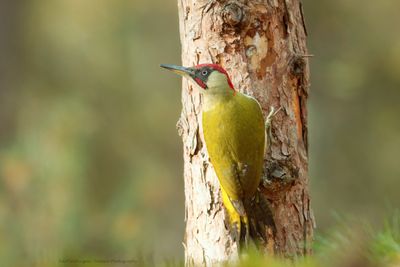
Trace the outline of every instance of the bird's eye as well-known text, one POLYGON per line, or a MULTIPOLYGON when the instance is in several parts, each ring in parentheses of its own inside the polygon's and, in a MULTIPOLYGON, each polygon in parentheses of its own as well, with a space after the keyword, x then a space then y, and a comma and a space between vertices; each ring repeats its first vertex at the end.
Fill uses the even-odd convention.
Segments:
POLYGON ((205 76, 209 73, 208 72, 207 70, 203 70, 202 73, 203 76, 205 76))

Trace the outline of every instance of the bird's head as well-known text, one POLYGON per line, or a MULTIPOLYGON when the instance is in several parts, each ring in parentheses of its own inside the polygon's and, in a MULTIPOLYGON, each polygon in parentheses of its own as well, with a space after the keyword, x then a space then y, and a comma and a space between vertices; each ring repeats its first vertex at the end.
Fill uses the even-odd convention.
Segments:
POLYGON ((166 64, 162 64, 161 67, 165 68, 185 77, 193 80, 202 90, 199 92, 207 94, 224 93, 235 93, 234 88, 232 83, 227 72, 220 65, 214 64, 203 64, 197 65, 193 67, 185 67, 173 65, 166 64))

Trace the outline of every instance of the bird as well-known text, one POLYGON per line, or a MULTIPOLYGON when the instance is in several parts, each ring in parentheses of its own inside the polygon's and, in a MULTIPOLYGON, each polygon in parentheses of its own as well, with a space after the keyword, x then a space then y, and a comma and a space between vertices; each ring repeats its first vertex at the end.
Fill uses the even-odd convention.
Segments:
MULTIPOLYGON (((258 187, 262 178, 264 158, 266 146, 266 127, 262 109, 258 101, 254 98, 242 93, 234 88, 233 84, 226 70, 218 64, 200 64, 192 67, 188 67, 166 64, 161 64, 160 66, 193 81, 201 94, 203 99, 201 120, 205 145, 212 165, 214 169, 220 185, 223 204, 228 215, 230 228, 234 237, 241 244, 248 243, 250 226, 248 217, 250 204, 255 199, 258 187)), ((270 115, 275 115, 273 111, 270 115)), ((269 115, 267 121, 271 119, 269 115)))

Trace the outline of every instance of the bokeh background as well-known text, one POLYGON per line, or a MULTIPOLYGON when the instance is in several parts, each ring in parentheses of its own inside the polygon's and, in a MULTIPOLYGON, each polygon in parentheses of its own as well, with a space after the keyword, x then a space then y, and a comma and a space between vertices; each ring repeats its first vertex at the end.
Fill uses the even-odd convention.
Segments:
MULTIPOLYGON (((184 211, 182 146, 175 127, 181 108, 179 78, 160 70, 159 63, 180 63, 180 50, 176 1, 116 0, 55 0, 17 1, 9 0, 0 2, 0 266, 14 266, 20 263, 44 262, 57 263, 64 259, 119 259, 126 260, 142 257, 155 262, 183 258, 184 211)), ((372 223, 380 223, 385 216, 400 205, 400 31, 399 0, 367 1, 358 0, 320 1, 304 0, 304 9, 309 34, 308 41, 309 52, 315 56, 311 60, 312 87, 309 101, 310 167, 312 202, 319 233, 335 225, 335 214, 357 217, 372 223)))

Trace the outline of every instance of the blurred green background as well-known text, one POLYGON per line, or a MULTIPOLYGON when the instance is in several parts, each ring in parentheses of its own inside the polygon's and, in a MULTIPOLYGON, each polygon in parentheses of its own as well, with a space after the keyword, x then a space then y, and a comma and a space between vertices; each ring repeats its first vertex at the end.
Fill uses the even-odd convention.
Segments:
MULTIPOLYGON (((11 266, 21 262, 57 262, 61 259, 133 259, 139 255, 156 261, 173 258, 181 259, 183 255, 184 210, 182 148, 175 126, 181 110, 180 80, 159 68, 159 63, 180 63, 180 51, 177 6, 176 1, 114 0, 54 0, 14 1, 0 2, 0 266, 11 266)), ((354 216, 377 223, 393 208, 400 206, 400 162, 398 154, 400 147, 400 21, 398 0, 368 1, 357 0, 321 1, 303 1, 309 35, 308 40, 309 53, 316 55, 310 60, 312 81, 309 109, 310 170, 313 207, 318 227, 316 232, 322 232, 336 224, 332 212, 354 216)))

